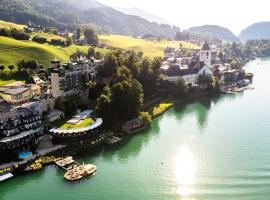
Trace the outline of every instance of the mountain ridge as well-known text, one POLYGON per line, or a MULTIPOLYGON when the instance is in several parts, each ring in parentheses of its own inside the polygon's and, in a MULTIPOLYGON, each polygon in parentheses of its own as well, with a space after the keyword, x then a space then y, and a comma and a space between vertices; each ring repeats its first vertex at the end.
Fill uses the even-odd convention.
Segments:
POLYGON ((110 7, 93 0, 48 0, 44 1, 42 0, 0 0, 0 19, 7 21, 23 24, 29 21, 49 27, 52 26, 62 29, 74 29, 80 24, 94 24, 101 30, 105 32, 109 32, 130 35, 143 35, 150 34, 159 37, 168 37, 172 38, 179 29, 177 26, 163 25, 165 24, 160 25, 156 23, 152 23, 140 17, 125 14, 110 7))
POLYGON ((257 39, 270 39, 270 21, 266 21, 262 22, 257 22, 252 24, 246 28, 241 32, 239 36, 241 40, 246 41, 246 40, 257 39))
POLYGON ((239 38, 235 35, 227 28, 217 25, 201 25, 203 26, 198 26, 189 28, 187 31, 193 33, 204 35, 215 38, 222 40, 231 42, 235 41, 239 41, 239 38))

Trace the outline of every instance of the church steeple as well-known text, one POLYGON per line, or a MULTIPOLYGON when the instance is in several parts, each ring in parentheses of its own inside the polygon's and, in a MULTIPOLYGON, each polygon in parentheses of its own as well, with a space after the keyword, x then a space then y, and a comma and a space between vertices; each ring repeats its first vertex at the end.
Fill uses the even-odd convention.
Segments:
POLYGON ((204 43, 202 48, 200 52, 200 61, 202 62, 209 67, 211 66, 211 50, 209 45, 207 41, 204 42, 206 43, 204 43))

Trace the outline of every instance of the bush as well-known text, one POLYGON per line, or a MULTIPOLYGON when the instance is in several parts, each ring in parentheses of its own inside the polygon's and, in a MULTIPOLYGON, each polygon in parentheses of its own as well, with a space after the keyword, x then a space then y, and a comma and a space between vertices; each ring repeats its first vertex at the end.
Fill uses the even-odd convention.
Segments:
POLYGON ((30 39, 30 35, 22 31, 18 30, 14 28, 10 30, 11 34, 11 37, 18 40, 28 40, 30 39))
POLYGON ((51 42, 52 45, 65 46, 66 45, 65 41, 63 41, 60 39, 52 39, 51 42))
POLYGON ((0 36, 8 37, 13 38, 19 40, 29 40, 30 36, 30 35, 24 32, 25 31, 18 30, 14 28, 9 30, 9 29, 2 28, 1 30, 0 28, 0 36))
POLYGON ((46 38, 36 36, 34 37, 33 37, 32 41, 43 44, 48 42, 46 38))
POLYGON ((151 115, 147 112, 140 112, 140 118, 146 122, 148 126, 151 125, 152 121, 152 119, 151 115))
POLYGON ((9 37, 11 36, 11 34, 9 30, 4 28, 0 29, 0 36, 9 37))

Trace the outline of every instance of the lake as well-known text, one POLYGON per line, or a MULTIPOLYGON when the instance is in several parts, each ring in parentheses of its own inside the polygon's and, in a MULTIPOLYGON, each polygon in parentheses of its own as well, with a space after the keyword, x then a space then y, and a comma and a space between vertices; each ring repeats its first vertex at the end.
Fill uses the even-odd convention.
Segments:
POLYGON ((41 171, 27 175, 19 176, 7 182, 0 184, 0 200, 19 200, 23 199, 32 200, 67 200, 71 199, 90 200, 134 200, 143 199, 148 200, 211 199, 269 199, 270 193, 270 107, 270 77, 270 60, 262 60, 258 59, 247 64, 246 69, 255 75, 252 86, 256 90, 248 90, 243 93, 234 95, 224 95, 210 99, 205 98, 180 107, 173 108, 153 122, 152 128, 131 138, 120 145, 113 148, 101 148, 93 152, 88 152, 76 159, 81 162, 97 164, 98 169, 96 175, 77 183, 69 183, 64 180, 62 171, 54 166, 50 166, 41 171))

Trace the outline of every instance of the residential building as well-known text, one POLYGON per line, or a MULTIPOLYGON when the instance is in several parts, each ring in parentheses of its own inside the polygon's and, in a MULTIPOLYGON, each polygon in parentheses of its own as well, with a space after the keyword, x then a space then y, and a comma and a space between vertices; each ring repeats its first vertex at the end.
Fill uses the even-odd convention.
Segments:
POLYGON ((93 79, 96 77, 96 69, 100 64, 101 66, 103 62, 92 59, 88 60, 82 57, 75 60, 73 60, 66 64, 61 64, 61 62, 60 61, 56 59, 51 62, 51 66, 49 69, 49 75, 51 82, 52 91, 52 95, 55 99, 56 98, 63 96, 69 96, 73 95, 78 94, 81 92, 84 82, 88 80, 93 79))
POLYGON ((42 110, 40 110, 39 103, 34 103, 30 104, 27 104, 7 110, 0 112, 0 152, 7 152, 16 150, 16 151, 25 149, 29 149, 32 146, 38 143, 40 137, 43 133, 43 128, 41 118, 41 114, 42 110))

